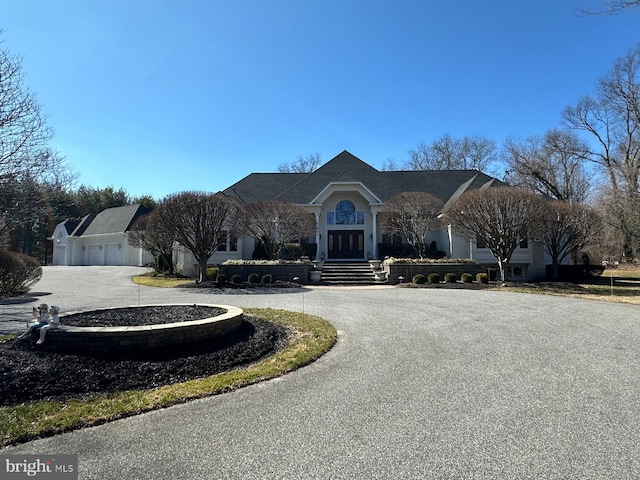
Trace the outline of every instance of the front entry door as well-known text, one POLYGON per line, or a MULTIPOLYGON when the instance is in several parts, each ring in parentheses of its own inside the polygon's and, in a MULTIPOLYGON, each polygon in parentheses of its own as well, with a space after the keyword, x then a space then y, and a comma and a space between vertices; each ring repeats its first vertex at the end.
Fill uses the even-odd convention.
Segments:
POLYGON ((328 230, 328 259, 364 259, 364 230, 328 230))

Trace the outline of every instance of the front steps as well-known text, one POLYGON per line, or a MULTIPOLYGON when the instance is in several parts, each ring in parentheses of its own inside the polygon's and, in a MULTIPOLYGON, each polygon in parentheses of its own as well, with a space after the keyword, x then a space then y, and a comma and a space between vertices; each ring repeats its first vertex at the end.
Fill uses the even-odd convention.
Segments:
POLYGON ((321 283, 327 285, 348 285, 352 286, 363 285, 378 285, 383 282, 376 281, 371 267, 368 262, 325 262, 322 272, 321 283))

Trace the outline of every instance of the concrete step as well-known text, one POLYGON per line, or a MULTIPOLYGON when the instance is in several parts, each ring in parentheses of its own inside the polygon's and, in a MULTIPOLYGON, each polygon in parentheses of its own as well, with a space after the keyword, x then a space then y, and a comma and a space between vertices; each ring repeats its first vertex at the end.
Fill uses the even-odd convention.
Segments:
POLYGON ((381 283, 376 281, 372 269, 368 263, 360 262, 356 263, 350 262, 325 262, 322 274, 321 283, 335 285, 374 285, 381 283))

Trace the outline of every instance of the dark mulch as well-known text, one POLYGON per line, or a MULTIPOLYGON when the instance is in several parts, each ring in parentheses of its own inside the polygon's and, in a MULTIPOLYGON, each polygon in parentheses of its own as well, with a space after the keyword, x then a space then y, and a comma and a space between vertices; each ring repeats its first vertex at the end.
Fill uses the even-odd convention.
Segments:
MULTIPOLYGON (((151 356, 140 359, 116 359, 49 352, 28 341, 13 339, 0 344, 0 407, 41 400, 63 400, 71 398, 84 398, 101 394, 138 389, 148 389, 212 375, 255 362, 285 347, 290 340, 290 332, 285 328, 246 315, 240 330, 223 337, 211 344, 189 347, 188 351, 158 352, 151 356)), ((171 307, 171 321, 182 321, 194 319, 193 306, 171 307)), ((103 311, 101 321, 107 321, 105 317, 123 315, 122 308, 112 311, 103 311)), ((138 315, 139 325, 150 322, 151 315, 138 315)), ((131 322, 135 312, 128 311, 124 316, 131 322)), ((201 318, 212 316, 208 310, 205 315, 195 315, 201 318)), ((82 321, 82 315, 77 314, 75 320, 82 321)), ((62 321, 67 325, 67 317, 63 317, 62 321)), ((95 319, 88 324, 95 324, 95 319)))

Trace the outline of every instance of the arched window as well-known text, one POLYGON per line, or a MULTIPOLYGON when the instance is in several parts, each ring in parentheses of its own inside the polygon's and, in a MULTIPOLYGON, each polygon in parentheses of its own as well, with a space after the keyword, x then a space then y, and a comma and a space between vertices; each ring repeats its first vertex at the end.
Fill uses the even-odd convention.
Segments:
POLYGON ((352 201, 346 200, 341 200, 336 206, 336 224, 351 225, 356 224, 356 210, 355 206, 352 201))

